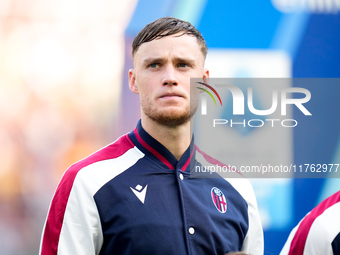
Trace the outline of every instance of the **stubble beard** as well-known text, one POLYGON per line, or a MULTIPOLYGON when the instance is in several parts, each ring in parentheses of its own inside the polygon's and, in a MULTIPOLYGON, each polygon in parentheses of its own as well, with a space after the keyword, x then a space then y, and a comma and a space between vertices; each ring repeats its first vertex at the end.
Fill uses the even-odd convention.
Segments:
POLYGON ((141 106, 144 113, 147 116, 152 120, 156 122, 161 125, 169 127, 175 127, 183 125, 190 121, 191 117, 192 118, 196 111, 198 106, 198 103, 192 103, 188 105, 183 109, 178 109, 174 110, 170 109, 170 107, 167 109, 159 109, 152 105, 151 102, 141 100, 141 106))

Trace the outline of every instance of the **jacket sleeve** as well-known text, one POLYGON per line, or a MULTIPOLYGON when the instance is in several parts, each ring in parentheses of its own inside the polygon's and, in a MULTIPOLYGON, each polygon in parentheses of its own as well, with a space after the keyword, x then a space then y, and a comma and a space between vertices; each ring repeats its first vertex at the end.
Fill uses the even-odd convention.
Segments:
POLYGON ((251 184, 247 179, 243 178, 231 178, 227 180, 236 188, 236 189, 246 201, 248 205, 248 217, 249 225, 247 233, 245 238, 243 242, 242 251, 248 254, 257 255, 263 255, 264 251, 264 242, 262 224, 260 220, 257 204, 256 198, 251 184))
POLYGON ((39 255, 71 255, 75 254, 90 255, 99 254, 103 242, 103 238, 100 220, 96 205, 93 198, 94 192, 93 185, 90 177, 86 171, 79 171, 75 165, 66 171, 59 184, 52 200, 47 217, 43 231, 41 241, 39 255))
POLYGON ((252 190, 251 199, 247 201, 248 205, 249 228, 243 243, 242 251, 243 251, 250 254, 257 255, 263 255, 264 251, 264 246, 263 231, 262 226, 259 215, 256 199, 254 194, 252 190))
POLYGON ((293 254, 326 254, 330 255, 335 254, 339 254, 340 244, 340 190, 323 201, 309 212, 291 232, 280 254, 280 255, 293 254))

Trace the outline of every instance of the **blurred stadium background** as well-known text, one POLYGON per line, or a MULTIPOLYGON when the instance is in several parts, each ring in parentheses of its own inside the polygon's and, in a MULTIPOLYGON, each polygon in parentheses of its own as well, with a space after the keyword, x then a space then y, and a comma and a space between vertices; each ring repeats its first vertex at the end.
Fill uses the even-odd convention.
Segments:
MULTIPOLYGON (((148 23, 160 17, 173 16, 189 21, 198 28, 206 39, 210 52, 206 66, 211 69, 211 76, 232 77, 246 74, 251 77, 277 77, 281 78, 298 77, 340 77, 340 0, 289 0, 244 1, 198 0, 129 0, 123 1, 113 0, 48 0, 0 0, 0 255, 37 254, 42 228, 50 201, 60 177, 69 165, 113 141, 119 136, 133 129, 140 115, 138 97, 127 90, 127 69, 132 68, 131 43, 138 31, 148 23)), ((339 179, 293 179, 269 180, 258 183, 253 180, 265 231, 265 254, 278 254, 293 226, 322 199, 340 189, 339 179)), ((326 98, 324 107, 332 109, 331 113, 311 122, 315 131, 314 136, 307 136, 303 133, 293 133, 291 147, 283 149, 293 153, 292 162, 297 164, 315 161, 322 163, 340 163, 340 119, 338 99, 340 95, 340 88, 333 87, 328 89, 314 88, 326 98)), ((325 109, 316 107, 314 111, 325 109)))

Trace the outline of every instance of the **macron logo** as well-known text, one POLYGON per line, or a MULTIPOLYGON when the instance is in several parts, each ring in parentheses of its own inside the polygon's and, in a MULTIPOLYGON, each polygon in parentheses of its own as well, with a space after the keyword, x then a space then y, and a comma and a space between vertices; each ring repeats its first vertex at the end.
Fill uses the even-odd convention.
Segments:
POLYGON ((142 186, 138 184, 135 188, 134 190, 131 186, 130 188, 140 201, 144 204, 145 199, 146 195, 147 187, 149 185, 147 185, 143 188, 142 186))

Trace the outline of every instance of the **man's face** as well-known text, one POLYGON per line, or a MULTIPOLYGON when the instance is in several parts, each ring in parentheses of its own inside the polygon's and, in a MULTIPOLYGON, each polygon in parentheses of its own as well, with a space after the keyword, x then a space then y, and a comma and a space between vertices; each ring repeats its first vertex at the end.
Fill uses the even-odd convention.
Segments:
POLYGON ((131 90, 140 95, 142 114, 151 119, 163 125, 170 126, 177 126, 188 122, 197 109, 198 101, 190 106, 190 78, 207 78, 209 74, 208 70, 204 69, 204 57, 199 45, 194 36, 184 35, 180 36, 176 35, 168 36, 149 42, 141 44, 134 56, 134 63, 135 69, 129 71, 129 85, 131 90))

